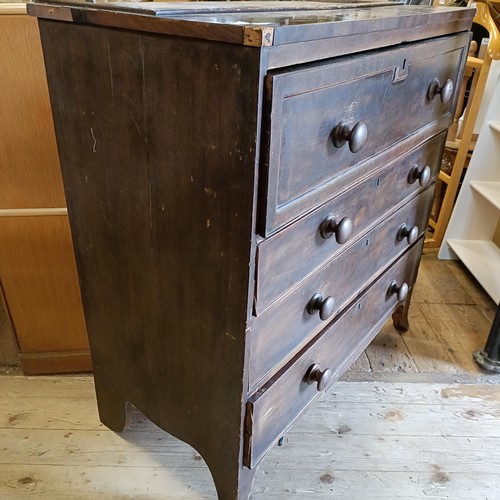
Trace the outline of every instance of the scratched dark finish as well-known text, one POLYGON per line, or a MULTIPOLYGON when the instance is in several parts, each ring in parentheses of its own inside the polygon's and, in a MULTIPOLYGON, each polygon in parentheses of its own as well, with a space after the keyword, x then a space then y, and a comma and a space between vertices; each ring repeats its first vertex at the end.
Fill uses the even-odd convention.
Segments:
POLYGON ((245 47, 160 38, 152 35, 41 21, 41 30, 45 49, 56 128, 91 345, 101 420, 113 430, 123 430, 125 401, 130 401, 157 424, 195 447, 207 461, 222 498, 236 498, 241 461, 240 446, 246 321, 248 308, 253 212, 259 64, 257 51, 245 47))
MULTIPOLYGON (((401 303, 388 288, 411 289, 417 270, 423 241, 399 237, 401 224, 424 230, 447 128, 456 102, 429 101, 415 116, 400 108, 414 106, 434 77, 461 79, 472 10, 391 6, 359 9, 333 9, 325 3, 287 11, 286 4, 151 5, 116 6, 57 1, 28 7, 39 18, 54 117, 93 360, 100 418, 114 431, 127 427, 127 405, 131 403, 160 427, 193 446, 209 464, 220 500, 247 500, 257 465, 268 450, 316 395, 351 364, 393 312, 396 327, 406 326, 410 293, 401 303), (324 129, 355 117, 345 111, 360 98, 367 113, 368 136, 342 133, 356 154, 338 147, 342 161, 329 158, 331 150, 318 148, 318 116, 329 115, 324 129), (319 231, 324 218, 343 212, 353 221, 328 239, 319 231), (302 171, 296 162, 309 152, 317 162, 318 172, 302 171), (428 168, 428 183, 414 180, 415 165, 428 168), (301 105, 282 114, 295 90, 301 105), (335 86, 342 100, 322 98, 335 86), (277 142, 286 165, 274 160, 277 142), (373 85, 371 74, 383 75, 381 84, 373 85), (273 203, 278 212, 274 220, 267 212, 273 203), (215 15, 199 12, 206 8, 218 10, 215 15), (259 23, 270 16, 273 22, 264 26, 259 23), (282 198, 269 201, 273 191, 282 198), (384 121, 375 121, 376 108, 384 121), (303 97, 310 92, 313 106, 303 97), (370 55, 352 55, 370 49, 370 55)), ((332 222, 324 234, 337 228, 332 222)))
POLYGON ((411 200, 399 210, 384 220, 352 245, 349 249, 328 262, 303 282, 300 288, 294 289, 257 317, 252 328, 250 339, 249 384, 254 387, 268 372, 277 368, 293 353, 295 348, 301 346, 327 324, 316 314, 312 316, 306 312, 307 301, 319 290, 325 297, 330 296, 335 300, 334 315, 343 309, 346 305, 396 258, 408 248, 408 241, 398 239, 398 232, 402 224, 419 227, 419 236, 426 229, 434 192, 434 185, 427 187, 425 192, 411 200))
POLYGON ((346 248, 371 226, 385 216, 385 211, 396 206, 416 193, 421 187, 418 182, 409 182, 408 176, 414 165, 431 167, 432 179, 438 174, 446 134, 440 134, 414 150, 390 163, 382 170, 376 171, 316 210, 304 217, 294 224, 261 242, 258 247, 258 261, 256 291, 256 309, 260 313, 295 284, 298 279, 309 274, 325 262, 346 248), (320 234, 320 225, 331 212, 340 218, 349 217, 353 222, 353 231, 350 239, 344 244, 339 244, 334 237, 324 240, 320 234), (288 244, 291 239, 299 244, 292 247, 288 244))
POLYGON ((256 465, 270 447, 318 394, 316 386, 308 384, 305 380, 309 367, 318 362, 323 369, 330 368, 333 372, 333 380, 339 378, 366 347, 390 315, 400 305, 396 296, 387 293, 392 280, 412 286, 416 278, 417 268, 423 245, 423 237, 414 246, 391 267, 358 299, 328 328, 321 333, 260 389, 247 403, 246 454, 247 465, 252 466, 256 465))
POLYGON ((429 99, 427 90, 434 80, 459 82, 461 62, 466 57, 469 37, 464 34, 453 38, 440 39, 398 49, 384 50, 367 55, 341 58, 299 70, 271 73, 267 78, 268 99, 273 103, 269 134, 268 185, 266 212, 261 231, 264 237, 291 220, 301 215, 317 203, 316 189, 323 190, 325 185, 347 170, 428 124, 446 117, 445 128, 449 126, 454 116, 450 112, 459 93, 454 92, 454 99, 443 104, 439 98, 429 99), (335 146, 331 136, 341 122, 352 128, 362 122, 367 128, 366 144, 354 153, 346 144, 342 147, 335 146))
POLYGON ((80 22, 109 27, 118 27, 175 36, 183 36, 214 40, 237 44, 249 44, 244 32, 248 29, 255 34, 267 32, 272 35, 252 37, 252 44, 256 46, 272 46, 279 49, 270 68, 292 64, 290 57, 297 63, 311 61, 311 51, 305 45, 312 42, 324 42, 328 39, 335 41, 328 50, 330 58, 347 52, 345 48, 337 48, 346 36, 352 37, 353 45, 349 44, 349 53, 440 36, 469 29, 475 9, 442 8, 438 9, 421 6, 388 5, 381 2, 339 2, 333 6, 324 2, 271 2, 250 2, 242 8, 238 8, 236 3, 204 2, 202 7, 188 3, 169 3, 168 6, 149 3, 129 5, 125 3, 116 6, 111 2, 90 4, 80 1, 51 0, 36 0, 35 4, 28 4, 28 12, 41 18, 56 19, 72 22, 80 22), (359 37, 370 33, 383 35, 375 37, 371 35, 368 47, 359 37))

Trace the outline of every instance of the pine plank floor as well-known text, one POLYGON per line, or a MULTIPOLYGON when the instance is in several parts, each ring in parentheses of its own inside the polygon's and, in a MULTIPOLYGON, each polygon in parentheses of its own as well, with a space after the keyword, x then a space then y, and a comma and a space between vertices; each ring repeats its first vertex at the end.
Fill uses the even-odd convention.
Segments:
MULTIPOLYGON (((338 382, 302 417, 285 437, 284 447, 274 447, 264 460, 255 480, 252 498, 256 500, 275 499, 414 499, 497 500, 500 496, 500 384, 469 379, 463 383, 381 382, 338 382)), ((98 422, 92 377, 44 377, 0 376, 0 498, 5 500, 38 499, 62 500, 91 499, 216 499, 215 490, 205 463, 193 449, 157 428, 139 413, 134 411, 131 427, 121 435, 111 432, 98 422)))
MULTIPOLYGON (((253 500, 304 499, 367 500, 416 499, 500 500, 500 376, 483 373, 473 362, 470 354, 484 346, 495 311, 495 305, 459 262, 438 261, 433 251, 424 255, 410 309, 410 330, 403 336, 395 333, 390 321, 354 365, 286 434, 284 446, 272 448, 258 471, 253 490, 253 500)), ((205 463, 193 449, 157 428, 138 412, 134 412, 131 427, 121 435, 109 431, 98 420, 92 376, 26 377, 0 374, 0 500, 46 499, 53 500, 105 500, 216 499, 215 489, 205 463)))

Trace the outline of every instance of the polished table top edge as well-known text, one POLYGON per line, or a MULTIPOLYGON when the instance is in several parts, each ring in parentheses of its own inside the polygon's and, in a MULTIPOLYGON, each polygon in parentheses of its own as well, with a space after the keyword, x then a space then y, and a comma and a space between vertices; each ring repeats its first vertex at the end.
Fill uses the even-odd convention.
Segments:
POLYGON ((407 6, 394 2, 335 3, 333 8, 331 3, 294 1, 290 2, 250 2, 242 1, 220 2, 183 2, 171 3, 151 2, 135 3, 111 2, 85 3, 78 0, 36 0, 28 6, 28 13, 41 18, 85 24, 104 25, 175 35, 210 39, 256 46, 276 46, 294 42, 331 38, 348 34, 378 32, 400 28, 412 29, 442 23, 471 21, 475 12, 474 8, 407 6), (202 10, 194 5, 205 5, 202 10), (244 7, 233 7, 236 3, 244 7), (272 6, 276 4, 280 4, 279 8, 272 6))

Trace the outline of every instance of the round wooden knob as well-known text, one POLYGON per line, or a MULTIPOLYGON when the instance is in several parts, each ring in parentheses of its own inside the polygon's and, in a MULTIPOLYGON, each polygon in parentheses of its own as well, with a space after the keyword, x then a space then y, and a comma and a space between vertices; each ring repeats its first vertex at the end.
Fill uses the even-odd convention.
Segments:
POLYGON ((429 182, 431 177, 431 170, 429 166, 425 166, 421 168, 417 165, 413 165, 410 170, 408 178, 408 183, 412 184, 418 180, 421 187, 425 187, 429 182))
POLYGON ((329 385, 332 380, 333 376, 333 372, 330 368, 322 371, 319 364, 313 364, 308 370, 306 376, 306 380, 308 384, 313 384, 311 383, 317 382, 317 390, 320 392, 326 389, 329 385))
POLYGON ((445 83, 441 86, 439 79, 435 78, 431 83, 428 90, 428 95, 429 99, 433 99, 436 95, 440 95, 441 102, 444 103, 448 102, 451 98, 453 94, 454 85, 451 79, 447 79, 445 83))
POLYGON ((404 224, 399 228, 397 237, 399 241, 401 241, 406 238, 408 242, 410 245, 414 243, 418 238, 419 233, 419 229, 416 225, 410 228, 408 225, 404 224))
POLYGON ((342 121, 334 128, 331 135, 332 141, 335 147, 342 148, 347 141, 351 152, 356 153, 360 151, 366 144, 368 136, 368 132, 366 124, 363 122, 357 122, 351 130, 347 123, 342 121))
POLYGON ((398 301, 404 301, 407 296, 409 291, 409 287, 407 283, 403 282, 399 287, 396 281, 392 281, 389 287, 389 295, 392 295, 397 294, 397 297, 398 301))
POLYGON ((324 298, 322 294, 318 292, 319 293, 314 294, 308 303, 307 310, 310 315, 313 315, 317 312, 319 312, 319 316, 322 321, 324 321, 331 317, 334 311, 335 301, 331 296, 324 298))
POLYGON ((353 229, 353 224, 352 220, 348 217, 344 217, 338 223, 336 218, 333 214, 329 214, 320 225, 320 233, 323 239, 329 239, 334 233, 336 238, 337 243, 344 244, 348 240, 352 233, 353 229))

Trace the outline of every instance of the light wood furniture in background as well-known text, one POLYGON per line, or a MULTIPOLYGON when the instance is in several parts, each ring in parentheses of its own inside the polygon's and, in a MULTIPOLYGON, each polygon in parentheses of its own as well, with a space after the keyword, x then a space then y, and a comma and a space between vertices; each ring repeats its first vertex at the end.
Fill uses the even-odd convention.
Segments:
POLYGON ((500 242, 497 238, 500 225, 500 80, 496 85, 495 92, 483 125, 460 192, 439 254, 441 259, 459 258, 469 269, 496 303, 500 303, 500 242))
POLYGON ((26 15, 25 4, 0 4, 0 60, 2 64, 0 81, 0 282, 16 337, 22 368, 26 374, 91 370, 91 366, 86 332, 63 190, 38 29, 36 20, 26 15))
POLYGON ((484 60, 468 56, 467 67, 474 69, 469 102, 463 120, 463 127, 452 169, 451 176, 441 170, 439 180, 446 184, 447 188, 441 206, 437 215, 436 220, 430 219, 429 224, 433 231, 433 236, 425 241, 426 247, 439 247, 441 243, 453 209, 463 171, 471 146, 476 121, 480 108, 483 95, 492 61, 500 59, 500 35, 497 27, 490 14, 488 7, 485 3, 478 2, 476 6, 477 12, 473 21, 488 30, 490 39, 484 60))

